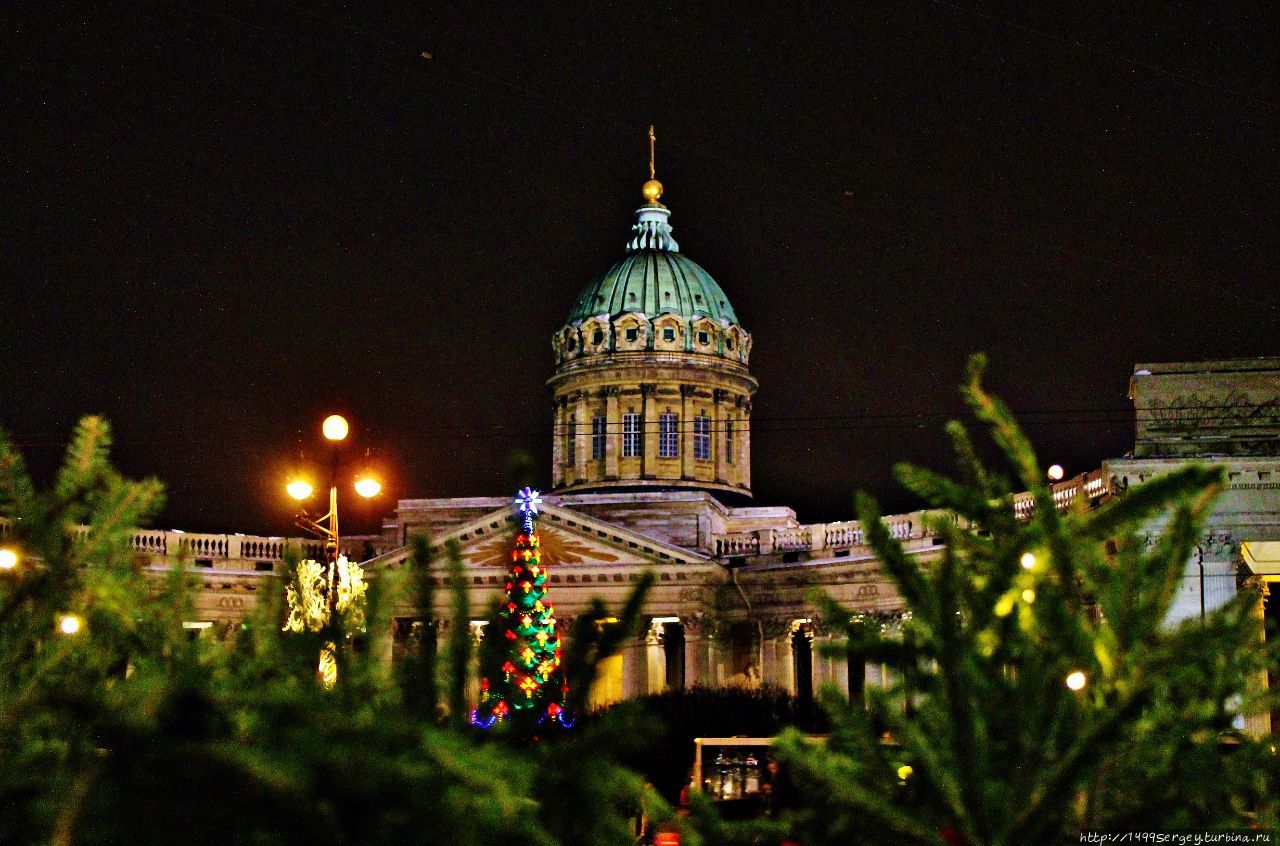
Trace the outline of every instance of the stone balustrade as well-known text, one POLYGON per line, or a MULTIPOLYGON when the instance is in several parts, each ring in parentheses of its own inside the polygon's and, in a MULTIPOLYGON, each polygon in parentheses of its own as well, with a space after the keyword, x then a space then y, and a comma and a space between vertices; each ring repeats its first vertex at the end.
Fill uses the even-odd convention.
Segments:
MULTIPOLYGON (((1052 484, 1051 492, 1055 506, 1059 511, 1067 510, 1077 498, 1083 495, 1090 505, 1103 501, 1113 493, 1111 487, 1102 470, 1098 469, 1052 484)), ((1014 508, 1016 516, 1020 519, 1030 519, 1035 510, 1034 496, 1029 492, 1023 492, 1014 495, 1014 508)))
MULTIPOLYGON (((176 530, 139 529, 135 531, 130 541, 135 554, 147 557, 152 565, 168 565, 182 557, 199 566, 210 566, 220 569, 260 570, 265 565, 282 561, 287 553, 291 552, 305 558, 320 559, 324 553, 324 541, 312 538, 193 533, 176 530)), ((368 536, 342 537, 342 553, 359 562, 384 553, 394 548, 379 535, 368 536)), ((11 521, 0 517, 0 540, 8 539, 13 534, 11 521)), ((83 537, 88 534, 88 527, 80 526, 75 529, 76 536, 83 537)))
MULTIPOLYGON (((732 533, 719 536, 715 541, 716 557, 744 557, 793 552, 807 552, 813 555, 820 555, 827 551, 835 552, 866 546, 866 541, 861 521, 843 521, 830 523, 803 525, 796 527, 764 529, 751 532, 732 533)), ((945 511, 931 510, 884 517, 882 521, 896 540, 905 541, 932 537, 933 531, 925 525, 927 520, 950 519, 945 511)))

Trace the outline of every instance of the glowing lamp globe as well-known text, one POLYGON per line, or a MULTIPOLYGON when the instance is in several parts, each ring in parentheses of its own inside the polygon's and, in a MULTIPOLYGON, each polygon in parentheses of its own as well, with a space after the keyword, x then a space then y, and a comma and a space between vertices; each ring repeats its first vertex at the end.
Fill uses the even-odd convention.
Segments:
POLYGON ((1066 684, 1068 688, 1074 691, 1078 691, 1084 688, 1087 682, 1087 679, 1084 673, 1080 671, 1074 671, 1066 677, 1066 684))
POLYGON ((14 568, 17 563, 17 556, 15 552, 9 549, 0 549, 0 570, 9 570, 14 568))
POLYGON ((1035 555, 1030 552, 1026 552, 1021 556, 1020 563, 1023 568, 1029 570, 1034 568, 1036 561, 1035 555))
POLYGON ((361 497, 370 498, 377 495, 381 489, 381 484, 376 480, 370 477, 363 477, 355 482, 355 490, 361 497))
POLYGON ((291 497, 300 501, 309 497, 313 490, 311 485, 304 481, 300 480, 296 480, 291 482, 286 486, 286 490, 291 497))
POLYGON ((323 421, 322 430, 325 438, 332 441, 341 441, 347 437, 349 430, 348 422, 342 416, 334 414, 328 417, 323 421))
POLYGON ((1064 476, 1064 470, 1062 466, 1058 464, 1055 464, 1048 467, 1047 474, 1050 480, 1055 481, 1060 481, 1064 476))
POLYGON ((74 635, 80 632, 82 626, 82 622, 80 618, 73 614, 67 614, 61 616, 58 621, 58 630, 65 635, 74 635))

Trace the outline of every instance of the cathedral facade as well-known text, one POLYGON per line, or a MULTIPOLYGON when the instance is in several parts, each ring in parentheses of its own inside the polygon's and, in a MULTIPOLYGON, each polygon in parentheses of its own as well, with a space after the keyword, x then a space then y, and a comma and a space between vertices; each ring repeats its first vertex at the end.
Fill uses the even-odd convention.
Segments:
MULTIPOLYGON (((887 681, 883 666, 852 667, 818 648, 837 634, 825 629, 808 597, 818 588, 851 609, 893 626, 905 607, 867 545, 858 520, 803 525, 789 507, 748 505, 751 488, 751 408, 757 382, 748 369, 753 339, 713 276, 678 250, 657 180, 649 181, 623 256, 583 289, 552 336, 554 371, 547 382, 553 415, 552 478, 538 526, 555 614, 564 629, 598 597, 617 607, 645 571, 657 577, 645 603, 645 629, 605 666, 592 697, 597 704, 683 686, 772 685, 805 697, 826 682, 852 693, 887 681)), ((1134 452, 1052 487, 1061 506, 1082 497, 1094 505, 1193 459, 1224 464, 1230 481, 1194 560, 1190 560, 1172 616, 1177 620, 1205 613, 1229 599, 1248 578, 1268 584, 1280 578, 1280 359, 1137 365, 1130 385, 1137 422, 1134 452)), ((400 500, 378 536, 344 539, 344 551, 373 577, 406 561, 414 535, 425 532, 436 547, 455 541, 462 551, 473 608, 485 609, 502 589, 518 519, 507 493, 491 497, 400 500)), ((202 580, 191 629, 216 628, 239 621, 280 585, 280 563, 288 549, 319 559, 318 541, 139 530, 133 542, 140 562, 160 573, 185 556, 202 580)), ((466 631, 448 629, 448 598, 441 590, 438 609, 399 606, 391 631, 374 634, 391 659, 421 636, 483 638, 483 620, 473 621, 466 631)), ((922 565, 939 556, 942 545, 930 526, 946 515, 915 512, 884 517, 891 532, 922 565)), ((1261 717, 1246 728, 1259 734, 1273 728, 1261 717)), ((1016 508, 1030 509, 1030 497, 1020 497, 1016 508)))

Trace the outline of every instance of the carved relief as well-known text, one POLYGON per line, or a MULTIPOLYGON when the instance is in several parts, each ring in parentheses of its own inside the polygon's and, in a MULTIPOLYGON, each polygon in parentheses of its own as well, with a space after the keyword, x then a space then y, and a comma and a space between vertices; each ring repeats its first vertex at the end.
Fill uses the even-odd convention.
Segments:
MULTIPOLYGON (((557 564, 608 563, 622 561, 619 555, 585 543, 575 536, 544 525, 538 531, 543 559, 551 567, 557 564)), ((471 566, 507 567, 511 559, 510 538, 500 533, 480 544, 465 550, 464 554, 471 566)))

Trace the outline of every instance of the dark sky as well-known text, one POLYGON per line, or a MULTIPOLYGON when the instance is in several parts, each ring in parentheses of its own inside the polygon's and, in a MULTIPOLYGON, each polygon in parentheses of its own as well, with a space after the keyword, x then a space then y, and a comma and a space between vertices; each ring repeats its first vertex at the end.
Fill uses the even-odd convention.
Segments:
POLYGON ((774 4, 764 13, 736 5, 714 12, 640 1, 554 10, 466 13, 469 3, 418 4, 366 16, 316 3, 7 4, 0 14, 5 39, 4 259, 0 266, 0 420, 46 471, 79 415, 102 412, 114 423, 121 467, 167 481, 171 501, 159 524, 192 530, 290 532, 282 479, 300 444, 315 451, 322 414, 340 409, 355 423, 353 447, 371 447, 391 479, 381 504, 350 512, 349 528, 368 528, 397 498, 507 494, 511 454, 527 450, 549 477, 551 337, 581 288, 621 253, 647 171, 647 125, 658 125, 658 171, 681 248, 716 276, 754 339, 756 501, 795 506, 804 520, 848 519, 859 487, 906 508, 888 473, 896 459, 947 467, 940 423, 961 408, 954 388, 970 351, 990 353, 993 385, 1025 416, 1044 456, 1078 473, 1131 446, 1126 389, 1133 362, 1278 355, 1280 36, 1274 4, 1055 3, 958 4, 910 0, 881 4, 774 4))

